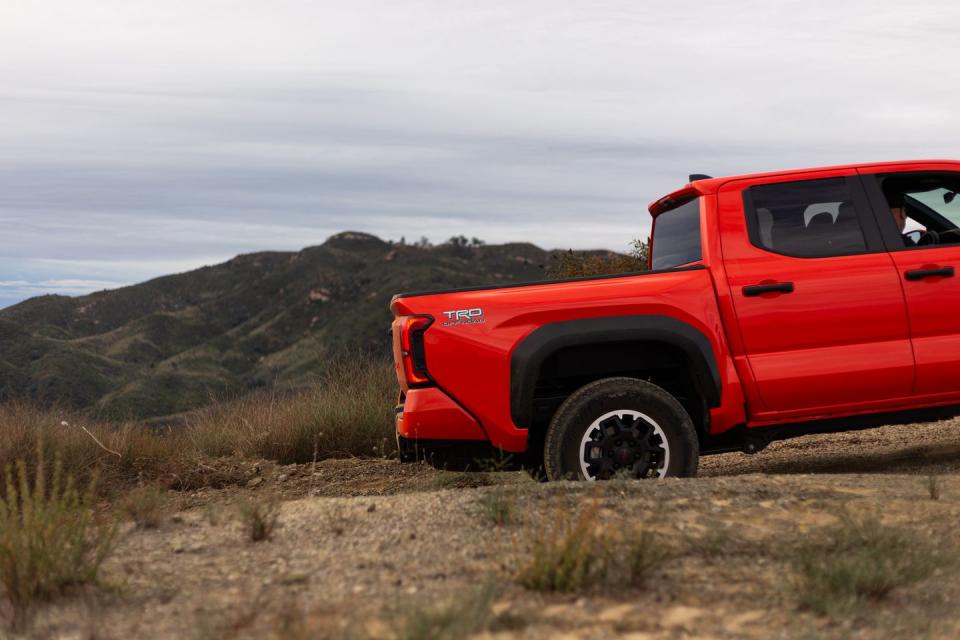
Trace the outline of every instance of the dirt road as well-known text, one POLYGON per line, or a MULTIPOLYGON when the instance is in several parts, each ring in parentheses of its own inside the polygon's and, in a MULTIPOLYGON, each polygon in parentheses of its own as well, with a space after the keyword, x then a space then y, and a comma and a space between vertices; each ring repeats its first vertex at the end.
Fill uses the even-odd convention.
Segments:
POLYGON ((182 498, 184 508, 153 531, 126 526, 105 574, 113 593, 72 597, 39 611, 28 637, 100 638, 365 637, 401 638, 458 637, 459 631, 430 636, 447 614, 477 620, 478 637, 515 638, 960 638, 960 572, 948 560, 917 583, 895 588, 884 600, 868 600, 841 615, 820 615, 799 605, 793 549, 843 517, 869 518, 903 530, 918 544, 953 555, 960 521, 960 422, 942 422, 798 439, 776 444, 758 456, 731 454, 702 459, 700 479, 653 482, 586 484, 532 482, 520 474, 452 474, 385 461, 329 461, 316 466, 250 468, 250 489, 198 492, 182 498), (571 593, 546 593, 519 586, 516 576, 529 561, 537 536, 577 517, 586 511, 594 530, 623 541, 641 530, 651 531, 664 558, 639 585, 609 578, 571 593), (278 528, 269 542, 250 543, 232 506, 240 499, 265 499, 269 495, 284 496, 278 528), (509 524, 494 523, 495 504, 508 504, 509 524))

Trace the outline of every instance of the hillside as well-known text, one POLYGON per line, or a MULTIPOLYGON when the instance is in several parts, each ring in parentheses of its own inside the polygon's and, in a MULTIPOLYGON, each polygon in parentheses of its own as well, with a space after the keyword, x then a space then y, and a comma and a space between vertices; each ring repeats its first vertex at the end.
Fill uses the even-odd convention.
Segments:
POLYGON ((241 255, 228 262, 119 289, 79 297, 43 296, 0 310, 0 399, 25 398, 45 404, 57 403, 113 418, 169 416, 204 404, 214 397, 225 397, 268 386, 290 387, 302 384, 323 370, 325 362, 339 350, 388 351, 389 301, 394 292, 513 282, 542 279, 551 254, 531 244, 422 247, 389 243, 368 234, 345 232, 329 238, 324 244, 297 252, 269 252, 241 255))

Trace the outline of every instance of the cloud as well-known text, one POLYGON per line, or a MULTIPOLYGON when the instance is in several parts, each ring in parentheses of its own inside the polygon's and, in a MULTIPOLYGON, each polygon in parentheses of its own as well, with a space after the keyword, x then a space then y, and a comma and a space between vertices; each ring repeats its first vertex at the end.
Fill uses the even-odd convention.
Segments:
POLYGON ((547 247, 627 247, 628 239, 648 233, 647 203, 682 184, 690 172, 725 174, 843 162, 952 155, 960 124, 953 114, 960 90, 949 82, 959 46, 952 26, 960 11, 955 2, 820 2, 740 0, 732 3, 518 0, 465 4, 431 0, 416 3, 350 2, 188 0, 51 3, 5 3, 0 12, 0 280, 125 282, 219 261, 244 251, 302 248, 348 227, 392 238, 463 234, 495 241, 529 240, 547 247))

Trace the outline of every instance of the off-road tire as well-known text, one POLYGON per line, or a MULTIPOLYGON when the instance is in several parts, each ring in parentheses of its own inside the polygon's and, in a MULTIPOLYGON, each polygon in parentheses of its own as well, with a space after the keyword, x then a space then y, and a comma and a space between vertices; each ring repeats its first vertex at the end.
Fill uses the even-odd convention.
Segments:
POLYGON ((580 466, 581 444, 587 431, 597 419, 612 411, 628 410, 642 413, 654 420, 666 438, 669 454, 665 477, 691 477, 696 475, 699 456, 699 446, 696 431, 688 413, 677 400, 663 389, 649 382, 635 378, 618 377, 599 380, 584 386, 567 398, 555 413, 548 428, 544 443, 544 464, 548 480, 588 480, 580 466))

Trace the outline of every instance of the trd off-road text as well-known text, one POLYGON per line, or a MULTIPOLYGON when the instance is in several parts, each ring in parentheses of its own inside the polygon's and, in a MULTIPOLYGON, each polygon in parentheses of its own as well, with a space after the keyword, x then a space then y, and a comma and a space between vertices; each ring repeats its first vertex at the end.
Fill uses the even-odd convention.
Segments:
POLYGON ((392 300, 395 365, 401 389, 396 425, 402 460, 425 458, 439 465, 457 466, 498 453, 529 468, 542 468, 549 479, 694 476, 700 455, 738 450, 754 453, 775 439, 960 413, 960 278, 955 277, 960 255, 960 161, 920 161, 835 167, 721 178, 693 175, 688 185, 650 205, 653 225, 649 272, 495 287, 399 294, 392 300))

